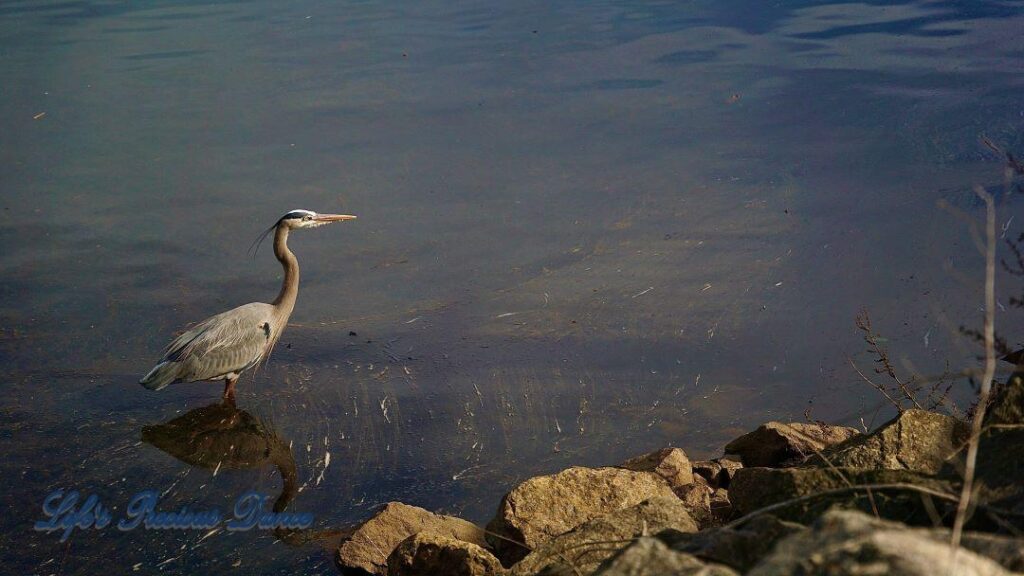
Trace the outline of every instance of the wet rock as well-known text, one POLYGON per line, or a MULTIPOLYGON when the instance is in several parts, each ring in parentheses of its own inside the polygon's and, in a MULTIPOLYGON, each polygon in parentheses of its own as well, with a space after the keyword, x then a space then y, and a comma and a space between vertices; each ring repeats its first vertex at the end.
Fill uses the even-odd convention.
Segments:
POLYGON ((623 540, 628 540, 647 533, 654 533, 669 529, 682 533, 696 532, 698 527, 685 506, 677 497, 670 496, 654 498, 589 521, 540 545, 512 568, 512 575, 525 576, 540 573, 557 574, 590 573, 603 561, 624 545, 623 540))
POLYGON ((683 576, 738 576, 737 573, 727 567, 719 565, 708 565, 689 554, 672 550, 659 540, 651 537, 642 537, 603 563, 593 575, 598 576, 662 576, 666 575, 683 576))
MULTIPOLYGON (((904 470, 866 470, 847 468, 744 468, 738 470, 729 490, 729 497, 736 516, 743 515, 773 504, 809 495, 819 495, 772 512, 781 518, 802 523, 811 522, 833 505, 870 511, 871 503, 865 490, 846 491, 847 481, 854 485, 879 484, 913 484, 947 492, 953 491, 947 481, 904 470), (825 491, 844 489, 835 493, 821 494, 825 491)), ((930 524, 930 519, 917 492, 903 489, 872 490, 876 507, 883 516, 900 519, 908 523, 930 524)))
POLYGON ((669 447, 627 460, 618 466, 629 470, 653 472, 663 477, 673 488, 687 485, 693 482, 692 464, 682 449, 669 447))
POLYGON ((534 477, 517 486, 503 498, 495 517, 488 525, 487 530, 503 537, 487 536, 496 555, 504 565, 508 566, 524 558, 528 550, 509 541, 520 542, 531 549, 585 522, 653 498, 663 497, 674 498, 674 494, 666 481, 659 475, 649 472, 639 472, 618 468, 593 468, 573 467, 553 475, 534 477))
POLYGON ((398 544, 410 536, 425 531, 475 544, 479 546, 486 546, 483 531, 477 526, 467 521, 454 517, 435 514, 424 509, 392 501, 376 514, 357 528, 341 542, 336 557, 336 562, 343 571, 363 571, 373 574, 383 575, 387 573, 387 558, 398 544))
POLYGON ((725 448, 725 453, 738 455, 744 466, 779 466, 791 460, 805 457, 828 447, 845 441, 859 434, 857 430, 852 428, 819 424, 769 422, 729 443, 725 448))
POLYGON ((954 558, 947 542, 939 542, 897 523, 878 520, 859 512, 835 510, 826 513, 809 529, 795 534, 779 542, 772 553, 764 559, 747 576, 789 576, 793 574, 832 576, 873 576, 883 574, 898 576, 930 576, 938 574, 955 574, 959 576, 1002 576, 1011 574, 994 561, 966 550, 960 550, 954 558))
MULTIPOLYGON (((966 424, 949 416, 911 408, 867 435, 859 436, 824 452, 824 456, 835 466, 870 469, 908 470, 928 474, 937 474, 948 459, 967 437, 968 431, 966 424)), ((819 465, 828 465, 814 455, 810 461, 819 465)))
POLYGON ((478 545, 453 538, 428 532, 419 532, 401 542, 391 553, 387 559, 387 576, 432 576, 436 575, 457 576, 496 576, 505 574, 505 570, 494 556, 478 545))
POLYGON ((656 536, 674 550, 691 554, 705 561, 722 563, 743 573, 750 569, 773 549, 775 543, 782 539, 805 529, 803 525, 781 520, 774 516, 765 514, 754 518, 737 528, 719 528, 693 533, 684 533, 668 530, 660 533, 656 536))

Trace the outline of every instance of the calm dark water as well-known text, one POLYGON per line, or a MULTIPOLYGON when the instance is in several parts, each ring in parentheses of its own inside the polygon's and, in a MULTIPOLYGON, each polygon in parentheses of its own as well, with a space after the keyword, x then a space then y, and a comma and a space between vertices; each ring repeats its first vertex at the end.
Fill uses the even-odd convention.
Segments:
MULTIPOLYGON (((902 366, 930 373, 971 361, 975 351, 954 333, 979 319, 979 261, 963 222, 935 207, 940 198, 977 217, 971 185, 1000 186, 1001 162, 978 141, 981 135, 1024 155, 1024 3, 981 0, 842 4, 737 2, 388 3, 313 0, 300 2, 5 2, 0 5, 0 414, 3 566, 17 574, 186 573, 288 574, 334 572, 328 542, 279 541, 271 532, 79 531, 66 543, 31 530, 45 495, 60 487, 97 495, 117 513, 140 490, 160 490, 162 509, 228 507, 249 488, 286 498, 291 510, 315 512, 315 530, 328 532, 365 517, 381 502, 399 500, 484 522, 515 481, 575 464, 600 465, 671 443, 699 457, 715 455, 727 439, 764 420, 818 418, 855 424, 877 418, 878 397, 849 367, 847 355, 870 367, 852 318, 866 307, 902 366), (250 259, 245 250, 260 231, 291 207, 359 214, 357 221, 292 236, 304 273, 294 321, 265 369, 240 381, 239 411, 220 412, 218 384, 187 384, 153 394, 137 385, 175 330, 218 311, 275 295, 281 272, 268 249, 250 259), (204 452, 226 444, 238 457, 221 461, 204 452)), ((999 218, 1011 238, 1024 224, 1012 198, 999 218)), ((1018 317, 1010 307, 998 315, 1010 340, 1018 317)))

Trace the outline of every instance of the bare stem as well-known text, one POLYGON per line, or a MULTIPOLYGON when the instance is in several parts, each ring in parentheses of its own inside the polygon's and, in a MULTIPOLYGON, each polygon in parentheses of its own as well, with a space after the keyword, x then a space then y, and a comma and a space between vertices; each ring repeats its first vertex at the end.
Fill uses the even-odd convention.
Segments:
POLYGON ((985 352, 985 369, 980 388, 979 401, 972 418, 972 431, 967 452, 963 485, 959 499, 950 545, 955 549, 960 545, 964 526, 974 490, 974 480, 980 435, 996 368, 994 327, 995 315, 995 282, 996 220, 994 198, 986 191, 978 185, 974 192, 986 202, 985 291, 984 340, 985 352))

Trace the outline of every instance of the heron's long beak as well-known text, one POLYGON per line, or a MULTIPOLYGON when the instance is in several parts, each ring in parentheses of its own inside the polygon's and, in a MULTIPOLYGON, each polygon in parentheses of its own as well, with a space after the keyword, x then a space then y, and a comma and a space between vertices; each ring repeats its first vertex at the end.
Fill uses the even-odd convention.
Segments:
POLYGON ((332 214, 319 214, 314 217, 314 221, 319 222, 327 223, 339 221, 352 220, 358 218, 354 215, 332 214))

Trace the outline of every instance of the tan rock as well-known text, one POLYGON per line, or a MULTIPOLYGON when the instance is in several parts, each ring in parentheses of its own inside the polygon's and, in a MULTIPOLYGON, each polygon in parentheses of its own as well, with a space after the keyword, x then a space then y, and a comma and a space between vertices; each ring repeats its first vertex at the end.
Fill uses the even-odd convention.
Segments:
MULTIPOLYGON (((871 500, 865 490, 839 490, 828 495, 822 493, 845 488, 850 485, 913 484, 950 493, 952 489, 947 481, 904 470, 864 470, 852 468, 742 468, 737 473, 729 490, 729 498, 736 515, 743 515, 773 504, 814 494, 820 496, 798 502, 773 512, 781 518, 803 523, 812 521, 833 506, 871 510, 871 500)), ((899 489, 873 490, 875 505, 883 516, 901 518, 908 522, 930 522, 918 492, 899 489)))
POLYGON ((722 488, 728 488, 737 470, 743 468, 743 464, 741 462, 725 458, 720 458, 715 460, 721 468, 717 478, 717 487, 722 488))
POLYGON ((842 442, 859 434, 857 430, 852 428, 819 424, 769 422, 727 444, 725 448, 725 453, 738 455, 744 466, 767 467, 782 465, 788 461, 809 456, 821 451, 828 447, 842 442))
POLYGON ((663 477, 673 488, 687 485, 693 482, 693 473, 690 461, 683 450, 669 447, 627 460, 618 466, 635 471, 646 471, 653 472, 663 477))
POLYGON ((725 566, 714 564, 706 564, 689 554, 672 550, 659 540, 651 537, 643 537, 622 550, 600 566, 593 576, 738 576, 736 572, 725 566))
POLYGON ((714 490, 702 480, 674 489, 676 495, 684 505, 698 525, 702 529, 709 527, 713 524, 713 516, 711 510, 711 497, 714 490))
POLYGON ((834 510, 826 513, 809 529, 792 535, 778 543, 771 554, 762 560, 747 576, 789 576, 796 573, 811 576, 873 576, 883 574, 898 576, 928 576, 950 574, 961 576, 1010 576, 998 563, 961 548, 954 557, 947 541, 936 541, 899 523, 878 520, 860 512, 834 510))
POLYGON ((382 575, 387 573, 387 558, 398 544, 410 536, 425 531, 475 544, 479 546, 486 546, 483 531, 478 526, 459 518, 434 514, 424 509, 392 501, 376 514, 353 531, 351 535, 342 541, 337 552, 336 561, 340 568, 359 569, 374 574, 382 575))
POLYGON ((743 464, 738 461, 726 458, 718 458, 713 460, 701 461, 696 461, 692 463, 692 467, 695 477, 699 476, 705 479, 712 488, 727 488, 736 470, 742 468, 743 464))
POLYGON ((669 529, 682 533, 694 533, 699 528, 680 499, 671 496, 654 498, 589 521, 541 545, 515 565, 512 570, 513 576, 531 576, 542 572, 546 574, 577 573, 589 574, 603 561, 626 545, 626 541, 645 534, 654 534, 669 529))
POLYGON ((669 530, 659 533, 657 537, 674 550, 691 554, 704 561, 722 563, 740 572, 748 571, 770 552, 778 541, 795 533, 805 529, 803 525, 782 521, 768 513, 754 518, 736 528, 716 528, 695 533, 682 533, 669 530))
POLYGON ((675 496, 667 482, 660 476, 651 472, 639 472, 618 468, 593 468, 573 467, 553 475, 534 477, 516 487, 503 498, 495 517, 488 525, 487 529, 503 539, 489 534, 487 538, 499 559, 508 566, 523 558, 528 550, 507 541, 521 542, 531 549, 585 522, 653 498, 675 496))
POLYGON ((429 532, 420 532, 402 541, 392 552, 387 559, 387 576, 432 576, 436 575, 455 576, 497 576, 507 573, 500 563, 490 552, 475 544, 429 532))
MULTIPOLYGON (((968 432, 966 425, 957 419, 944 415, 911 408, 869 434, 859 436, 825 451, 823 455, 835 466, 868 469, 908 470, 928 474, 936 474, 952 454, 960 447, 968 432)), ((810 461, 827 466, 816 456, 810 461)))

